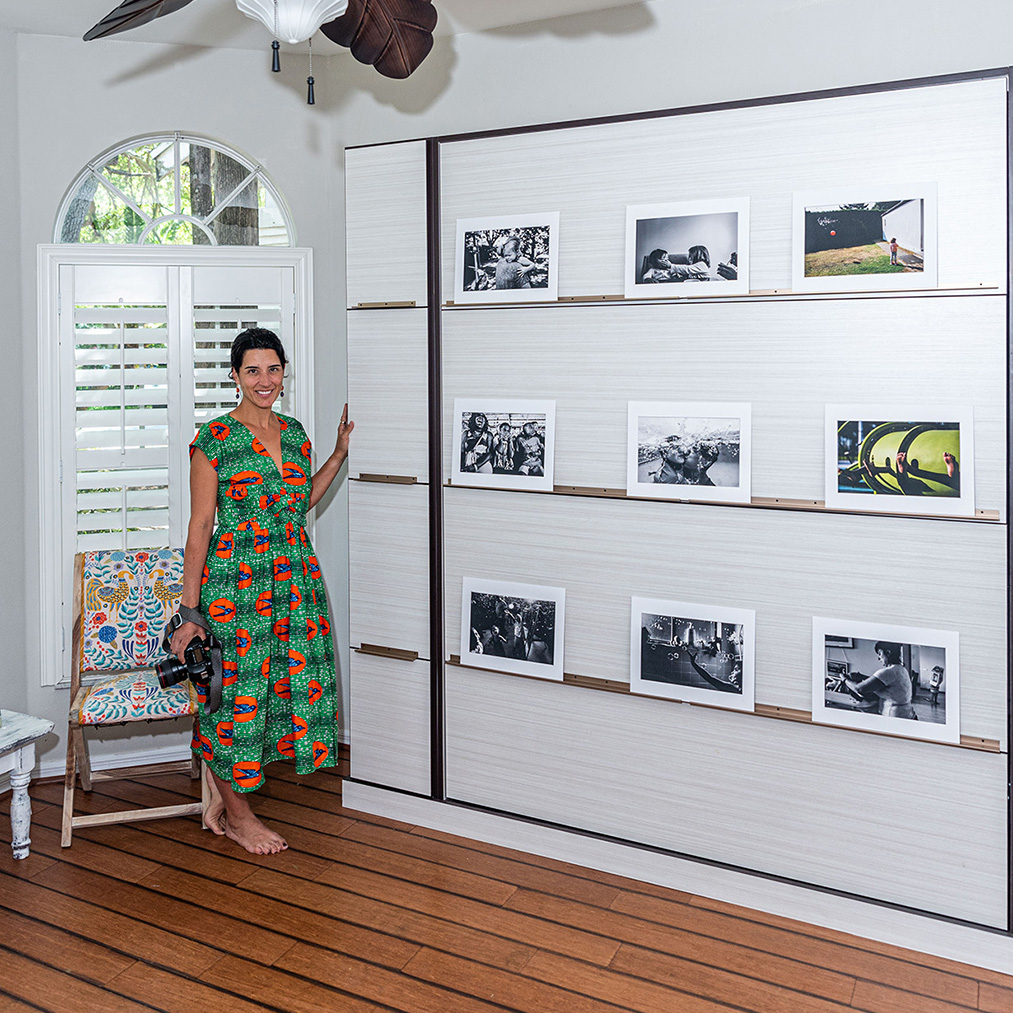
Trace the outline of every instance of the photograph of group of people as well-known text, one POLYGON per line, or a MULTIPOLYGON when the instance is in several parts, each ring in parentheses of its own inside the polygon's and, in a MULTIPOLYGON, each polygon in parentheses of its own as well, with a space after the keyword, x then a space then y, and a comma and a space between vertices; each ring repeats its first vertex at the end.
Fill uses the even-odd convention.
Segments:
POLYGON ((452 484, 498 488, 552 491, 555 402, 512 399, 458 399, 454 402, 452 484))

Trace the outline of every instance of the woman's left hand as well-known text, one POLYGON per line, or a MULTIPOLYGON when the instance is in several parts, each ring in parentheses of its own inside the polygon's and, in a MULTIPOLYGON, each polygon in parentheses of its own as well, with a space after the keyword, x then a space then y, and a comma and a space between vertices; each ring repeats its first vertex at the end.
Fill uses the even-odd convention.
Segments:
POLYGON ((348 405, 346 402, 339 424, 334 454, 343 460, 347 458, 351 434, 354 428, 354 422, 348 419, 348 405))

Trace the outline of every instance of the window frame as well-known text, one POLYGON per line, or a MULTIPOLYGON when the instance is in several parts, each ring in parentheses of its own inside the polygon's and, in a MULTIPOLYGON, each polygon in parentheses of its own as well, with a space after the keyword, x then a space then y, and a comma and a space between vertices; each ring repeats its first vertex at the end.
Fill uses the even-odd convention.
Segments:
MULTIPOLYGON (((312 249, 288 247, 121 246, 59 243, 39 245, 37 256, 39 342, 37 362, 39 381, 38 419, 39 589, 37 639, 40 646, 40 685, 59 688, 69 687, 69 653, 71 649, 70 604, 64 597, 67 574, 72 563, 74 545, 68 547, 62 505, 62 485, 65 471, 63 429, 67 407, 61 403, 61 393, 69 388, 60 351, 61 324, 60 285, 63 270, 80 266, 185 268, 198 266, 291 268, 293 272, 293 356, 298 365, 290 380, 301 420, 312 440, 314 412, 312 249)), ((66 469, 73 473, 74 462, 67 462, 66 469)), ((74 389, 72 376, 69 389, 74 389)))

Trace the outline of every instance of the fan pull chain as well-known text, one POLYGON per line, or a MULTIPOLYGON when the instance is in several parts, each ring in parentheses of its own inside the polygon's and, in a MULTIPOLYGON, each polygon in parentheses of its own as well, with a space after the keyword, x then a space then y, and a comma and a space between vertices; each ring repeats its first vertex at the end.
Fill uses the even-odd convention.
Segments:
POLYGON ((309 46, 309 75, 307 79, 308 91, 307 104, 311 105, 315 104, 314 85, 314 79, 312 69, 312 37, 308 40, 309 46))
POLYGON ((280 62, 280 44, 277 37, 279 33, 279 25, 278 0, 274 0, 274 39, 272 43, 272 72, 279 73, 281 69, 280 62))

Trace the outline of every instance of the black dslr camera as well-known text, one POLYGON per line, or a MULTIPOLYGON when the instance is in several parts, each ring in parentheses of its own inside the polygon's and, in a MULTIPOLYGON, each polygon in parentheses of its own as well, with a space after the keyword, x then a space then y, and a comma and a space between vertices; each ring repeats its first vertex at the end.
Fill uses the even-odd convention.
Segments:
MULTIPOLYGON (((213 674, 213 652, 216 648, 221 651, 221 642, 209 631, 206 640, 194 637, 184 651, 184 659, 182 663, 175 655, 170 655, 154 666, 160 684, 163 689, 177 684, 188 678, 195 683, 206 687, 210 684, 213 674)), ((165 636, 162 646, 168 653, 170 636, 165 636)))

